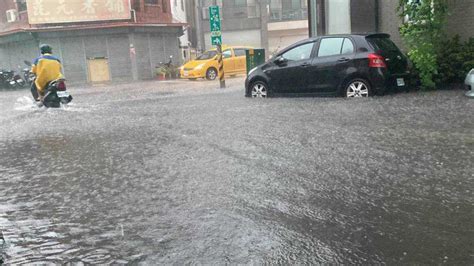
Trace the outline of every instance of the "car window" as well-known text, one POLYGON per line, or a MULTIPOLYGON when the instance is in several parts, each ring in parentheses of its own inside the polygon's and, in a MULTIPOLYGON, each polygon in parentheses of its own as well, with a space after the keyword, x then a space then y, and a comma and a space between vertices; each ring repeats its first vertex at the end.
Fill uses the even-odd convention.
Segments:
POLYGON ((301 45, 294 48, 288 51, 281 55, 284 58, 291 61, 296 61, 310 59, 311 55, 313 49, 314 43, 308 43, 301 45))
POLYGON ((232 57, 232 53, 230 49, 228 50, 223 51, 223 58, 228 58, 232 57))
POLYGON ((236 57, 242 56, 246 56, 246 49, 236 49, 235 48, 234 53, 236 57))
POLYGON ((354 53, 354 46, 351 40, 347 38, 345 38, 344 41, 341 52, 341 54, 350 54, 354 53))
POLYGON ((330 56, 335 55, 339 55, 341 52, 342 45, 344 40, 344 38, 326 38, 321 40, 321 42, 318 53, 318 57, 330 56))
POLYGON ((208 60, 214 58, 217 54, 217 52, 215 51, 206 51, 206 52, 202 54, 202 55, 195 59, 198 60, 208 60))
POLYGON ((367 38, 368 42, 373 46, 376 51, 399 51, 398 47, 388 38, 367 38))

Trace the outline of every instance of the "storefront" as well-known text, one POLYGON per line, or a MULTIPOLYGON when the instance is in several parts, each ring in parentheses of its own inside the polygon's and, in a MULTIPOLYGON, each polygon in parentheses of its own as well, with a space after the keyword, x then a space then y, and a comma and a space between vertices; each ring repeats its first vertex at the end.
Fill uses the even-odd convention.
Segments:
POLYGON ((27 32, 17 33, 7 36, 0 37, 0 68, 18 70, 25 67, 23 62, 26 60, 31 61, 38 56, 38 48, 40 43, 49 43, 54 49, 54 53, 63 63, 63 70, 66 77, 73 82, 96 82, 150 79, 154 77, 155 68, 161 62, 167 61, 170 56, 178 59, 180 54, 178 38, 182 33, 181 27, 161 27, 157 26, 141 27, 122 27, 103 29, 91 29, 61 30, 52 31, 44 30, 37 32, 27 32))

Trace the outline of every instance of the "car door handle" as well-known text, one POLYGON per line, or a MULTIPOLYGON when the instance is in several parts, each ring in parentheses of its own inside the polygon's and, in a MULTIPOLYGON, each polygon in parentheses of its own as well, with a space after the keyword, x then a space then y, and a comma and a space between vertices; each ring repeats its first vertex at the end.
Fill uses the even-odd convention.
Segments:
POLYGON ((308 67, 312 65, 309 63, 304 63, 300 66, 303 67, 308 67))
POLYGON ((344 57, 339 59, 338 58, 338 62, 347 62, 351 59, 347 58, 344 57))

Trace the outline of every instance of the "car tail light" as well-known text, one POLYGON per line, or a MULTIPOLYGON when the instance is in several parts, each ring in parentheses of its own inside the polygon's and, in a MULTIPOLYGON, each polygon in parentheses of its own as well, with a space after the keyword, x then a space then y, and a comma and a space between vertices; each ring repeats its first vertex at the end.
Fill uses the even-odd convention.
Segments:
POLYGON ((58 91, 65 91, 66 89, 66 85, 64 81, 59 81, 57 87, 58 91))
POLYGON ((369 63, 369 67, 374 68, 385 68, 387 67, 385 61, 385 60, 383 56, 376 54, 372 53, 368 55, 369 63))

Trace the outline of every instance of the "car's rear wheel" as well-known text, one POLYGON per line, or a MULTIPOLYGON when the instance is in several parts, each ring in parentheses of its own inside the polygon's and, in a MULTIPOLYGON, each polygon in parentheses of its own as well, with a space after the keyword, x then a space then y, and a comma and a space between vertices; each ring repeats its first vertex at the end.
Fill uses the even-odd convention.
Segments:
POLYGON ((261 81, 257 81, 253 83, 252 84, 250 88, 250 96, 253 98, 267 98, 268 94, 268 85, 261 81))
POLYGON ((371 87, 369 83, 365 80, 361 79, 356 79, 349 81, 346 85, 344 91, 344 97, 349 98, 356 98, 367 97, 371 96, 371 87))
POLYGON ((217 77, 218 73, 216 69, 214 68, 209 68, 206 72, 206 76, 207 80, 215 80, 217 77))

